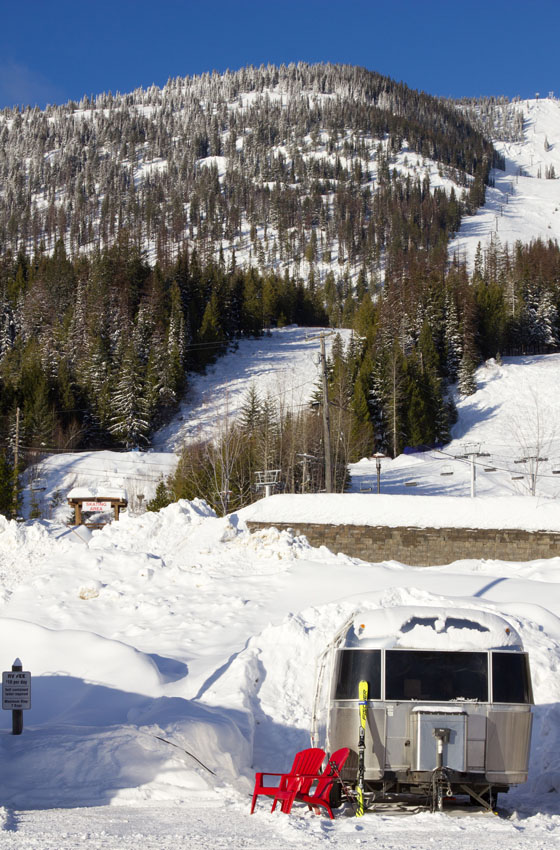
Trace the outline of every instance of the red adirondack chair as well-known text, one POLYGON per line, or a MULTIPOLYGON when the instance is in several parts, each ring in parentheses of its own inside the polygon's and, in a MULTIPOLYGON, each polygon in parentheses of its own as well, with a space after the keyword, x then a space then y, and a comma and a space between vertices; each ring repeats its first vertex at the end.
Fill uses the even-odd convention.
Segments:
POLYGON ((306 789, 308 791, 318 771, 325 756, 325 752, 321 749, 317 748, 310 748, 296 753, 292 767, 289 772, 284 774, 278 773, 268 773, 260 772, 256 773, 254 790, 252 798, 251 813, 254 812, 257 796, 264 795, 270 797, 275 797, 279 789, 285 789, 291 777, 294 775, 309 777, 309 783, 306 782, 306 789), (268 781, 264 777, 280 777, 276 785, 266 785, 264 781, 268 781))
POLYGON ((286 777, 276 792, 272 810, 273 812, 278 801, 282 802, 282 811, 289 814, 294 801, 308 803, 308 808, 319 815, 319 807, 325 808, 330 818, 334 819, 330 802, 330 796, 333 784, 337 781, 340 772, 350 753, 350 748, 341 748, 331 755, 323 772, 312 775, 292 774, 286 777), (316 782, 315 788, 311 790, 312 785, 316 782))

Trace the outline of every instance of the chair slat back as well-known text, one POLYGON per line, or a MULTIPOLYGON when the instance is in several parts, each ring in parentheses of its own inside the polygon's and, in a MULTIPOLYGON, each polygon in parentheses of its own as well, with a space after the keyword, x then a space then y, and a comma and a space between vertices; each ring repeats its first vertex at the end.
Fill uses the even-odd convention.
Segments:
POLYGON ((313 782, 316 779, 325 756, 325 752, 319 748, 309 748, 300 752, 296 756, 297 766, 296 770, 292 769, 291 774, 297 774, 298 777, 306 777, 299 781, 299 790, 303 793, 307 793, 313 782))
POLYGON ((327 789, 330 794, 330 787, 334 778, 337 778, 338 774, 349 756, 350 748, 341 748, 333 753, 329 758, 326 766, 317 785, 312 797, 321 798, 327 789))

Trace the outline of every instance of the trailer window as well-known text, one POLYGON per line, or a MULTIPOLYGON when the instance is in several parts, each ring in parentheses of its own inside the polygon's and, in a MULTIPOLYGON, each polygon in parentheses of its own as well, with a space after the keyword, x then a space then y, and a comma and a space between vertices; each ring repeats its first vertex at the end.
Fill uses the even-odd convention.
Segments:
POLYGON ((365 680, 369 684, 369 699, 381 699, 381 650, 361 650, 347 649, 338 652, 334 691, 334 699, 358 699, 358 690, 360 681, 365 680))
POLYGON ((523 653, 505 652, 493 652, 492 657, 492 669, 493 701, 499 703, 519 703, 526 704, 532 702, 532 696, 527 654, 523 653))
POLYGON ((386 691, 385 698, 389 700, 423 700, 434 701, 469 700, 488 701, 488 660, 487 653, 479 652, 454 652, 386 650, 386 691))

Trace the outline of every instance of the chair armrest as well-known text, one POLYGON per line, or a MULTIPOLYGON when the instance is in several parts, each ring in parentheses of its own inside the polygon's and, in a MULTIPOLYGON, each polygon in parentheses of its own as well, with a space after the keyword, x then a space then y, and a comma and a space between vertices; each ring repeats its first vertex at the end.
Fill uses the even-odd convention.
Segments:
POLYGON ((255 774, 255 778, 256 777, 273 776, 277 776, 292 775, 290 774, 276 773, 260 772, 255 774))

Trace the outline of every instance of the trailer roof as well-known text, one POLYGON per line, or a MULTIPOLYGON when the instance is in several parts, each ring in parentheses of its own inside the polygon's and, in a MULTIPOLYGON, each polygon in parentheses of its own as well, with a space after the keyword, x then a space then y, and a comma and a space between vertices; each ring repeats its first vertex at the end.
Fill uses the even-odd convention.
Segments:
POLYGON ((451 650, 487 650, 491 649, 522 650, 521 638, 513 626, 503 618, 491 612, 461 608, 440 608, 433 606, 397 606, 391 608, 365 611, 356 615, 343 643, 345 648, 397 648, 451 650))

